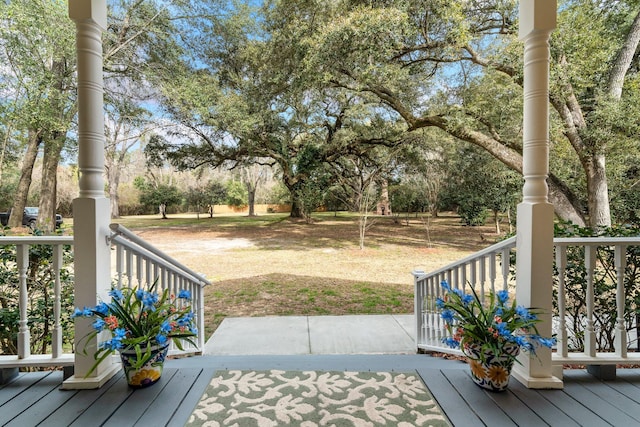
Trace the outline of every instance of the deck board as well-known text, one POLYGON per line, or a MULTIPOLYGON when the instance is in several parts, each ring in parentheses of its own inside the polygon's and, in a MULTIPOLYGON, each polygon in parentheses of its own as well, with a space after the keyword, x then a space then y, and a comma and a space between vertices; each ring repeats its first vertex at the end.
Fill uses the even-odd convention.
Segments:
MULTIPOLYGON (((53 372, 47 377, 54 381, 51 391, 38 400, 30 407, 5 425, 7 427, 23 427, 29 425, 37 425, 44 421, 53 412, 63 405, 76 394, 75 392, 63 393, 56 393, 57 386, 62 380, 62 372, 53 372)), ((6 410, 11 411, 8 407, 6 410)), ((69 425, 67 423, 63 425, 69 425)))
MULTIPOLYGON (((578 423, 544 398, 539 391, 528 389, 516 381, 511 381, 509 387, 509 392, 516 396, 541 418, 543 423, 553 427, 579 427, 578 423)), ((563 393, 560 391, 546 390, 542 393, 563 393)))
POLYGON ((483 424, 479 417, 471 409, 456 389, 452 387, 445 375, 440 370, 432 369, 417 369, 418 373, 428 387, 441 409, 447 414, 450 421, 454 426, 459 425, 465 425, 462 423, 468 423, 471 425, 479 426, 483 424))
POLYGON ((628 426, 637 425, 637 421, 625 414, 621 412, 612 404, 603 399, 596 394, 592 392, 582 384, 575 382, 565 381, 564 392, 583 406, 583 411, 589 411, 600 416, 602 425, 628 426))
POLYGON ((124 373, 120 372, 113 377, 99 389, 91 390, 83 390, 82 392, 75 390, 60 390, 60 394, 64 396, 71 396, 64 404, 53 410, 49 416, 43 420, 42 425, 48 427, 66 427, 70 425, 88 409, 101 396, 112 387, 114 383, 122 379, 124 373))
POLYGON ((630 416, 636 423, 640 424, 640 403, 628 397, 616 389, 616 385, 618 381, 609 381, 605 383, 583 371, 575 371, 566 373, 566 378, 577 382, 594 394, 600 399, 603 399, 622 412, 630 416))
MULTIPOLYGON (((188 419, 199 401, 214 375, 216 369, 211 367, 206 367, 201 372, 192 385, 188 393, 184 397, 181 403, 177 408, 172 417, 167 424, 167 427, 182 427, 188 419)), ((138 427, 145 427, 148 425, 141 423, 138 427)))
POLYGON ((27 410, 31 413, 32 409, 37 402, 42 399, 48 394, 59 387, 62 379, 62 375, 56 375, 56 372, 48 371, 29 387, 21 390, 17 397, 10 400, 3 405, 0 414, 0 425, 4 425, 8 423, 13 419, 27 410))
MULTIPOLYGON (((545 424, 545 421, 538 415, 515 394, 509 388, 507 391, 498 393, 489 391, 485 392, 508 417, 521 427, 538 427, 545 424)), ((517 381, 511 378, 510 385, 514 386, 517 381)))
MULTIPOLYGON (((134 390, 130 397, 112 414, 108 421, 103 424, 104 427, 118 427, 128 424, 132 424, 140 420, 144 419, 144 414, 151 405, 156 401, 163 391, 168 388, 172 393, 182 393, 182 389, 173 388, 172 381, 178 370, 174 368, 165 368, 158 382, 151 387, 134 390)), ((149 420, 148 425, 158 425, 149 420)))
POLYGON ((443 371, 443 372, 451 384, 479 417, 485 425, 490 426, 517 426, 487 394, 487 393, 472 383, 472 379, 467 371, 459 370, 443 371))
POLYGON ((22 373, 8 384, 0 387, 0 425, 26 427, 40 425, 48 427, 77 426, 167 426, 176 427, 184 425, 216 371, 222 369, 341 370, 367 370, 374 366, 376 371, 413 371, 420 376, 454 427, 500 426, 601 426, 610 425, 623 427, 640 426, 640 369, 618 369, 618 378, 613 381, 600 381, 581 371, 565 371, 565 390, 531 390, 512 380, 509 390, 503 393, 492 393, 475 386, 472 382, 467 367, 456 363, 442 363, 427 356, 419 357, 396 355, 330 357, 307 356, 293 357, 195 357, 185 361, 169 361, 159 383, 146 389, 134 390, 128 387, 122 373, 118 374, 98 390, 61 390, 62 372, 22 373))
POLYGON ((124 402, 125 402, 134 391, 128 385, 124 376, 120 376, 116 382, 112 383, 110 387, 94 401, 92 405, 87 408, 70 426, 74 427, 101 426, 109 419, 115 410, 124 402))

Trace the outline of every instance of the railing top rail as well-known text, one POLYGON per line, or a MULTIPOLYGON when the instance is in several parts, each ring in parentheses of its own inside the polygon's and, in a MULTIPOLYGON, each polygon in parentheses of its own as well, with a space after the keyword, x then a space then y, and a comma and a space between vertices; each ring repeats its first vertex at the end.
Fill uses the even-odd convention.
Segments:
POLYGON ((447 265, 437 270, 432 271, 426 274, 422 271, 416 271, 412 272, 415 279, 420 279, 433 276, 447 271, 453 268, 475 260, 485 256, 502 250, 506 248, 515 247, 516 243, 516 238, 514 235, 513 237, 506 239, 484 249, 458 261, 447 265))
POLYGON ((632 237, 611 237, 604 236, 600 237, 578 237, 558 238, 554 238, 554 244, 558 246, 583 245, 595 246, 612 245, 636 245, 640 244, 640 236, 632 237))
MULTIPOLYGON (((117 236, 120 235, 157 257, 178 268, 199 281, 204 285, 211 285, 211 282, 209 281, 200 274, 195 272, 177 261, 171 257, 148 243, 133 233, 125 227, 119 224, 110 224, 111 231, 117 236)), ((123 241, 119 242, 123 244, 123 241)))
POLYGON ((69 244, 73 244, 74 236, 60 236, 54 235, 52 236, 0 236, 0 245, 20 245, 24 244, 35 245, 46 245, 69 244))

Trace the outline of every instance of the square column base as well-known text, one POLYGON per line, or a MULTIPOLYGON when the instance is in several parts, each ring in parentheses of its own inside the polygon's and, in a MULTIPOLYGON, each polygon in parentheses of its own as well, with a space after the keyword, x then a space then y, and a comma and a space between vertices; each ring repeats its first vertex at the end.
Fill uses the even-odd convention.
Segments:
POLYGON ((563 389, 564 384, 562 380, 554 376, 544 377, 532 377, 527 374, 524 369, 520 370, 518 365, 514 367, 511 373, 512 377, 513 377, 526 387, 532 389, 563 389))
POLYGON ((85 378, 83 377, 78 377, 74 375, 63 381, 61 388, 63 390, 78 390, 97 389, 101 387, 117 373, 121 370, 121 365, 118 363, 114 363, 106 369, 102 371, 99 375, 85 378))

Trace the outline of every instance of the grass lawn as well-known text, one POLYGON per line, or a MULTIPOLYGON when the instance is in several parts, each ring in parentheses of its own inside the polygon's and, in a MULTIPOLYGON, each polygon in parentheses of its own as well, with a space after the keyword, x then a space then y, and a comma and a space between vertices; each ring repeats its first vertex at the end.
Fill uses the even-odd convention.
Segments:
POLYGON ((203 273, 214 284, 205 289, 206 337, 210 336, 225 316, 236 316, 411 313, 413 309, 413 270, 431 271, 466 256, 495 242, 498 238, 491 226, 467 227, 462 225, 458 217, 448 213, 432 219, 413 216, 396 222, 392 217, 371 217, 373 224, 367 233, 364 250, 359 250, 357 216, 345 213, 314 214, 312 223, 291 219, 285 214, 268 214, 255 217, 236 215, 201 215, 199 220, 193 215, 169 215, 169 219, 163 220, 156 216, 123 217, 117 221, 163 251, 194 270, 203 273))

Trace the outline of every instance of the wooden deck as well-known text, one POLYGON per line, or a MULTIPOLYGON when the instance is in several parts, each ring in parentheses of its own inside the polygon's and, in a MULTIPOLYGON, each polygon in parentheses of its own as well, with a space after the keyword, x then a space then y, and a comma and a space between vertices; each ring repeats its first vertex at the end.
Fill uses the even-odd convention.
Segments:
POLYGON ((23 427, 40 425, 45 426, 183 426, 214 373, 217 369, 241 369, 414 371, 420 375, 454 426, 585 426, 640 426, 640 369, 620 369, 616 381, 600 381, 581 370, 565 371, 565 390, 528 390, 515 381, 511 382, 509 392, 493 393, 485 391, 472 384, 466 365, 460 362, 444 360, 423 355, 357 355, 341 356, 321 355, 317 356, 252 356, 196 357, 169 361, 159 383, 147 389, 135 390, 129 389, 122 375, 118 375, 99 390, 73 391, 59 390, 63 373, 59 371, 20 374, 16 379, 0 387, 0 425, 23 427))

